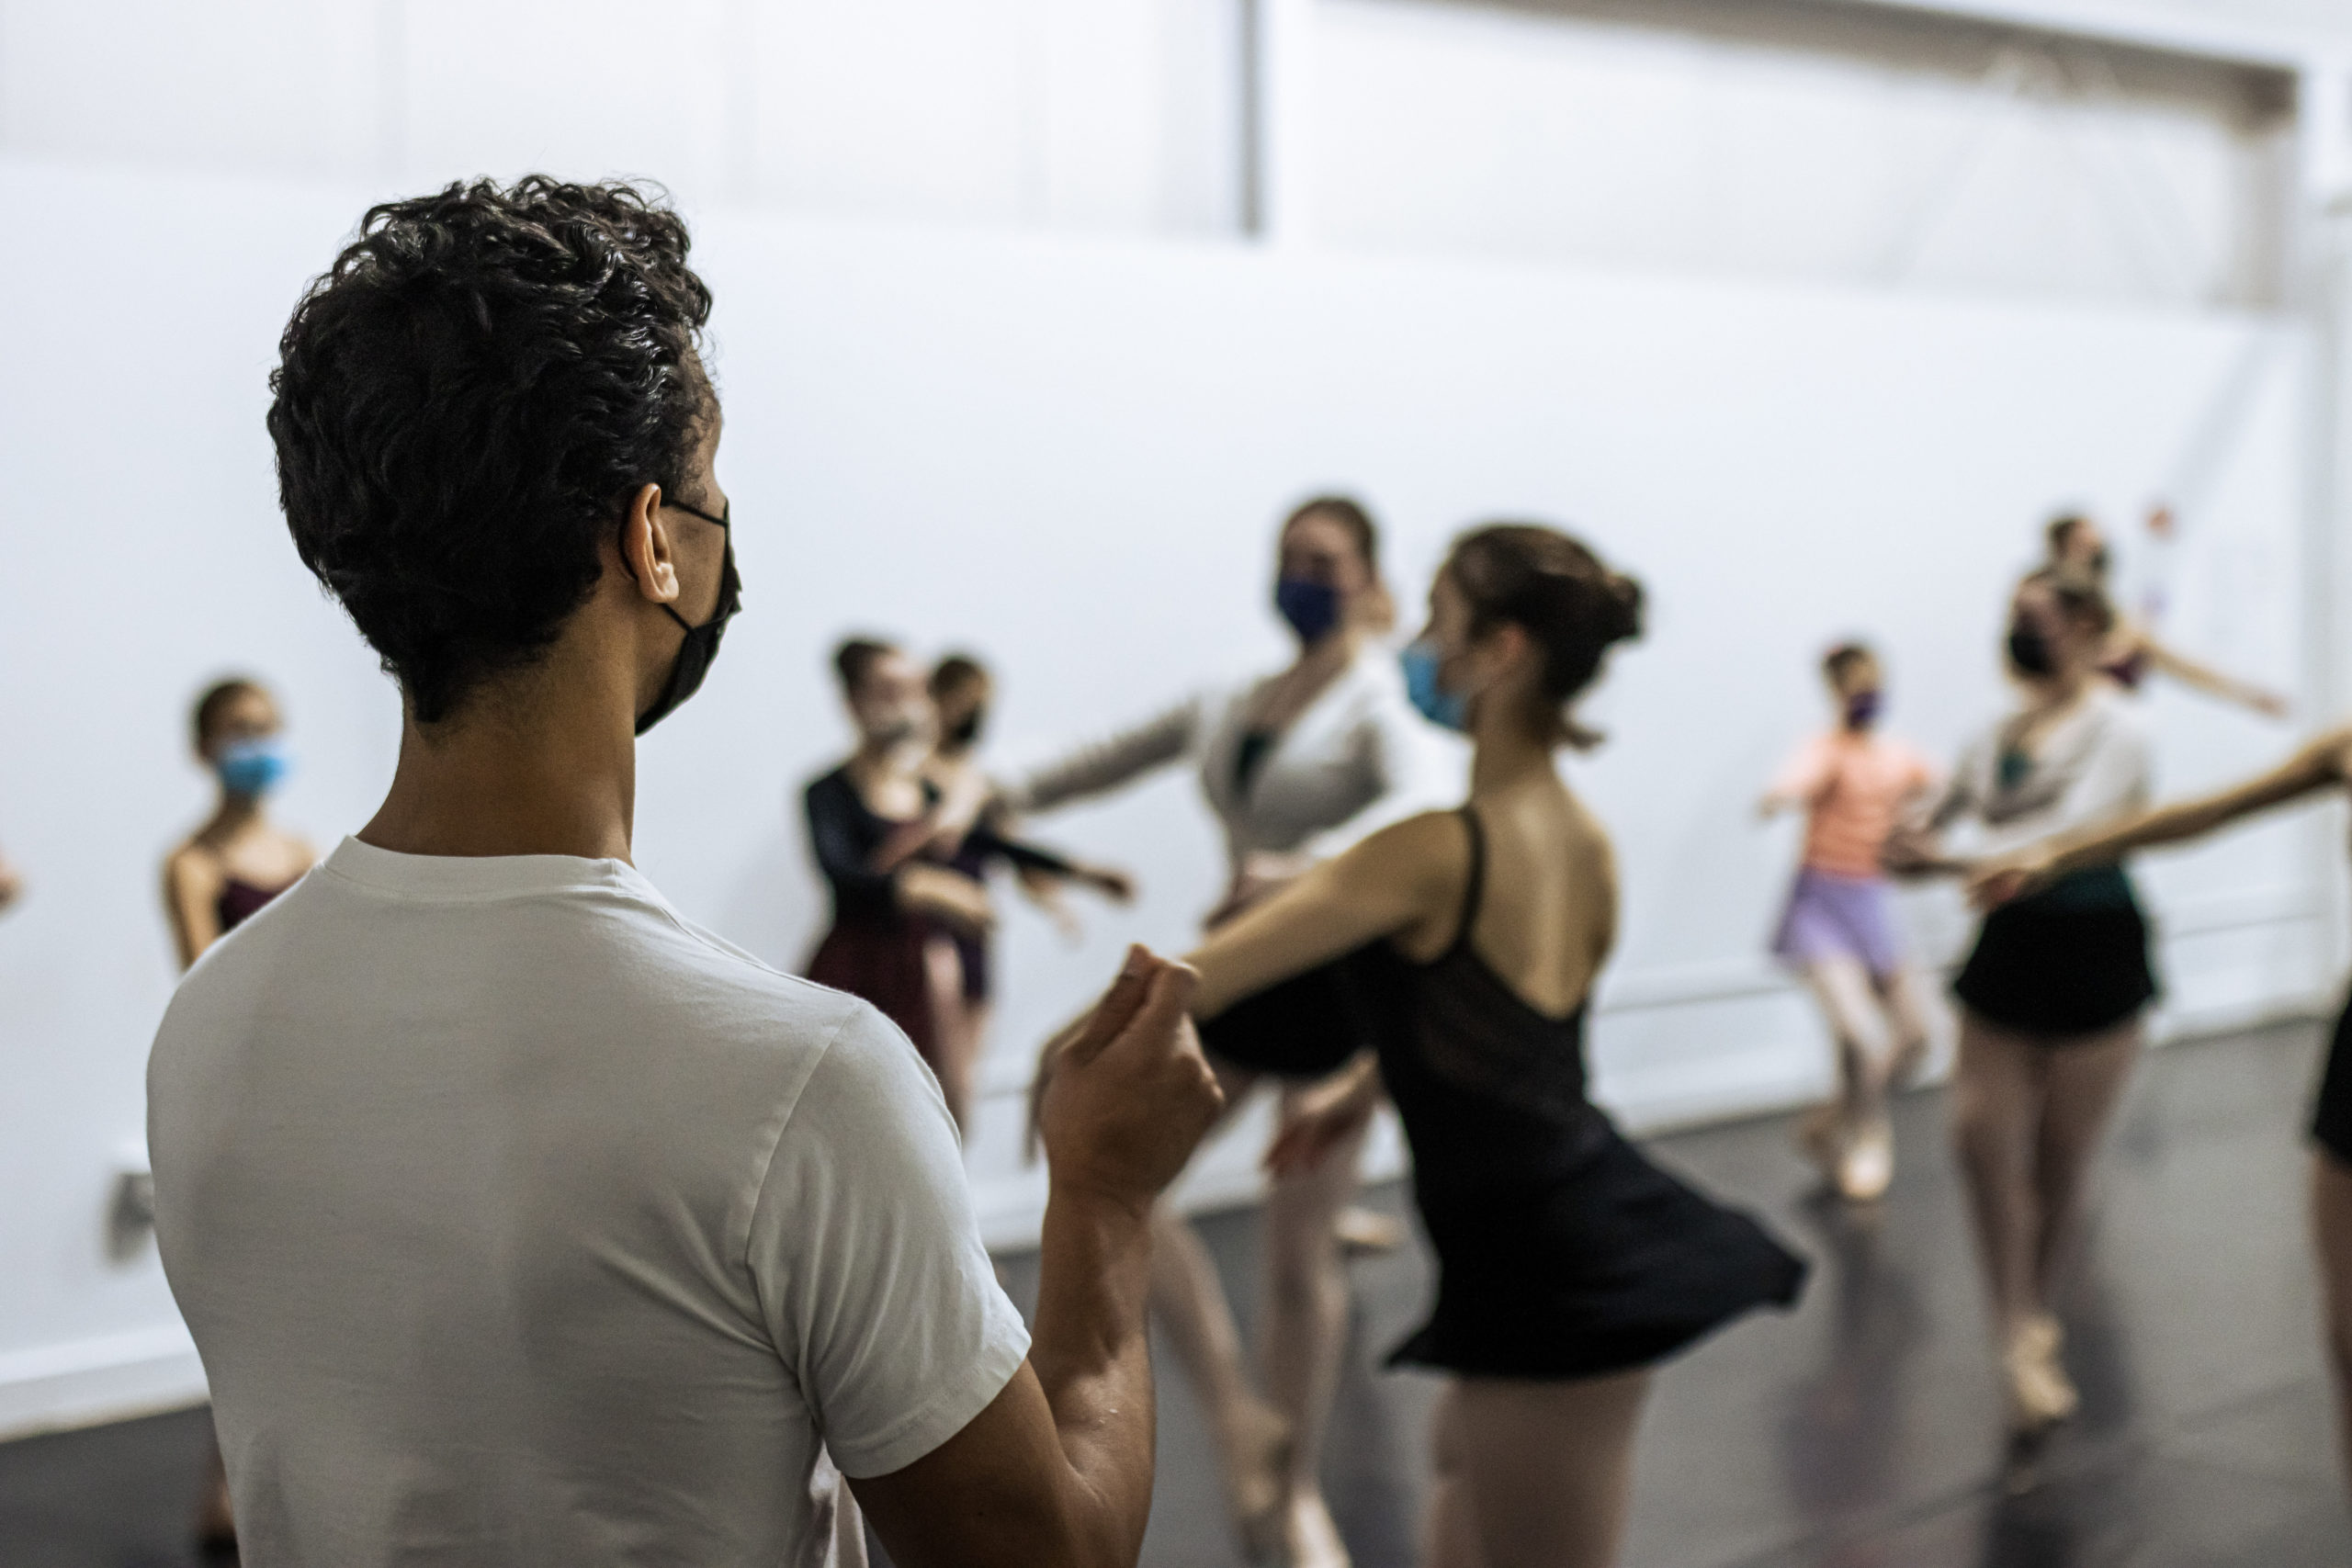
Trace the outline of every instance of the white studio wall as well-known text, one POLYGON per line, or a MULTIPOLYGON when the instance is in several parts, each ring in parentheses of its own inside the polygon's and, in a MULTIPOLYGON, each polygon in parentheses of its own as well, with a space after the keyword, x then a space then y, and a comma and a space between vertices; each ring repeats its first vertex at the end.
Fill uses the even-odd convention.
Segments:
MULTIPOLYGON (((1614 739, 1568 771, 1616 834, 1626 879, 1624 941, 1601 993, 1596 1044, 1601 1094, 1636 1126, 1789 1102, 1826 1080, 1817 1026, 1761 954, 1793 840, 1752 826, 1749 804, 1781 753, 1821 718, 1812 665, 1828 638, 1860 632, 1890 652, 1896 728, 1940 755, 1996 707, 2001 600, 2052 504, 2077 501, 2119 522, 2160 492, 2185 507, 2168 637, 2244 673, 2294 688, 2303 653, 2298 578, 2308 343, 2301 328, 2262 315, 2013 306, 1453 264, 1358 261, 831 226, 721 210, 697 219, 697 255, 718 295, 715 335, 747 607, 705 693, 642 748, 638 861, 684 911, 783 967, 797 967, 824 916, 798 825, 797 788, 846 744, 822 660, 838 634, 866 627, 981 651, 1000 671, 999 758, 1035 756, 1284 656, 1266 599, 1272 524, 1296 497, 1332 486, 1361 492, 1388 525, 1390 572, 1409 615, 1453 531, 1497 513, 1569 523, 1649 585, 1651 633, 1622 656, 1591 715, 1614 739)), ((0 840, 27 872, 28 898, 0 924, 0 1002, 11 1086, 0 1104, 0 1431, 193 1396, 201 1382, 152 1254, 109 1262, 102 1225, 116 1168, 137 1156, 144 1050, 174 977, 157 891, 160 859, 209 798, 185 738, 187 702, 217 672, 248 669, 283 693, 300 765, 282 814, 325 844, 364 821, 390 772, 397 703, 353 631, 307 580, 278 523, 263 413, 277 332, 371 196, 356 188, 116 174, 0 162, 0 199, 71 246, 0 253, 0 289, 23 301, 0 394, 0 457, 18 488, 0 606, 0 716, 21 761, 0 773, 0 840)), ((1133 910, 1092 911, 1075 948, 1014 904, 1003 939, 1002 998, 970 1165, 991 1235, 1013 1242, 1033 1224, 1040 1180, 1017 1160, 1020 1094, 1032 1045, 1105 980, 1128 939, 1181 951, 1216 889, 1216 845, 1188 778, 1170 775, 1124 798, 1036 823, 1036 835, 1135 868, 1147 893, 1133 910)), ((2150 864, 2175 1027, 2217 1025, 2312 1005, 2335 985, 2340 851, 2314 813, 2150 864)), ((2211 784, 2280 752, 2288 732, 2161 692, 2149 699, 2167 793, 2211 784)), ((1257 1143, 1242 1129, 1204 1162, 1196 1201, 1247 1191, 1257 1143)), ((1939 959, 1965 934, 1948 892, 1914 900, 1915 935, 1939 959)))

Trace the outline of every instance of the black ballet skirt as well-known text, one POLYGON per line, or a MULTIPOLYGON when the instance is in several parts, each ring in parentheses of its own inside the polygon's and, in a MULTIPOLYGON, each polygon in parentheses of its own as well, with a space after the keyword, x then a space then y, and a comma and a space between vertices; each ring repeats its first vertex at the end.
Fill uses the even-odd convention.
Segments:
POLYGON ((2131 882, 2120 867, 2109 865, 2074 873, 2034 893, 1998 907, 1985 916, 1971 954, 1952 987, 1954 995, 1976 1014, 2002 1029, 2063 1043, 2069 1038, 2097 1035, 2130 1021, 2159 993, 2149 958, 2149 932, 2131 882))
POLYGON ((1558 1020, 1533 1010, 1493 972, 1469 942, 1483 886, 1484 839, 1475 815, 1463 811, 1473 853, 1461 929, 1451 950, 1430 964, 1414 964, 1383 941, 1343 960, 1351 1004, 1378 1050, 1385 1080, 1413 1149, 1416 1201, 1440 1264, 1433 1313, 1389 1358, 1466 1375, 1539 1380, 1580 1379, 1643 1367, 1663 1359, 1753 1309, 1794 1304, 1807 1268, 1747 1213, 1722 1206, 1649 1162, 1587 1098, 1584 1009, 1558 1020))
POLYGON ((1204 1051, 1222 1063, 1247 1070, 1293 1079, 1313 1079, 1331 1075, 1371 1043, 1349 1003, 1341 964, 1336 963, 1316 968, 1238 1000, 1196 1027, 1204 1051))

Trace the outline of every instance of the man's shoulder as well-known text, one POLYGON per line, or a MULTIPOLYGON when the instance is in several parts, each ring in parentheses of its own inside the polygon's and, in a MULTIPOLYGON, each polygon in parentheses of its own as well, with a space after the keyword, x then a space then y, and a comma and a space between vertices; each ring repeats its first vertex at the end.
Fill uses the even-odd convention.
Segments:
POLYGON ((583 1009, 614 1023, 662 1028, 673 1049, 691 1051, 697 1045, 821 1046, 865 1003, 785 971, 686 919, 639 878, 626 875, 602 884, 530 890, 493 900, 398 904, 362 895, 356 903, 344 902, 336 877, 312 875, 212 947, 184 980, 174 1010, 201 1013, 216 1002, 243 1011, 266 991, 285 1001, 290 976, 313 976, 325 992, 315 999, 330 1011, 348 987, 335 976, 346 961, 398 992, 481 998, 489 990, 534 998, 528 1011, 540 1018, 583 1009))
POLYGON ((751 1025, 761 1038, 774 1039, 777 1031, 798 1042, 815 1043, 829 1040, 866 1013, 879 1014, 862 999, 783 970, 657 904, 645 909, 655 933, 645 947, 642 982, 649 990, 673 998, 721 1034, 734 1032, 725 1024, 737 1021, 751 1025))

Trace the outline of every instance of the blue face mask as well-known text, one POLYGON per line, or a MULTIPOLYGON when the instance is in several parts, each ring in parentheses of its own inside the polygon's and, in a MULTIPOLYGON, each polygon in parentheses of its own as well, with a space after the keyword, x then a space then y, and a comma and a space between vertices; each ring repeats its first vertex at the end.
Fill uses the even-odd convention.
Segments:
POLYGON ((1440 654, 1433 641, 1424 637, 1401 649, 1399 658, 1409 702, 1424 717, 1442 728, 1459 732, 1466 729, 1466 699, 1443 690, 1439 676, 1440 654))
POLYGON ((211 763, 223 789, 232 795, 250 797, 263 795, 284 779, 290 763, 281 743, 272 738, 226 742, 216 750, 211 763))
POLYGON ((1274 606, 1304 644, 1314 644, 1335 628, 1340 622, 1340 599, 1337 590, 1329 583, 1303 578, 1284 577, 1278 580, 1274 590, 1274 606))

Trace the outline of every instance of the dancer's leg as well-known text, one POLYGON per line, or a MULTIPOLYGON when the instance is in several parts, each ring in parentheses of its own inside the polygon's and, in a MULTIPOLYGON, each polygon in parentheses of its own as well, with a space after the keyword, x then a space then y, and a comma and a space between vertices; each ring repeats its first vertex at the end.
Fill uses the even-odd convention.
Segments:
POLYGON ((1804 977, 1835 1036, 1840 1078, 1834 1120, 1812 1136, 1828 1173, 1845 1197, 1866 1201, 1882 1196, 1892 1176, 1893 1147, 1885 1101, 1894 1047, 1880 996, 1864 964, 1855 956, 1840 955, 1822 959, 1807 966, 1804 977))
POLYGON ((1893 1028, 1893 1047, 1888 1077, 1890 1089, 1903 1087, 1913 1077, 1926 1059, 1931 1037, 1926 990, 1916 969, 1906 962, 1876 980, 1879 994, 1893 1028))
POLYGON ((2038 1196, 2033 1178, 2041 1099, 2040 1048, 1963 1009, 1951 1099, 1952 1133, 1992 1300, 1996 1337, 2003 1345, 2037 1309, 2035 1256, 2041 1228, 2038 1196))
MULTIPOLYGON (((1267 1254, 1265 1317, 1261 1344, 1266 1394, 1291 1426, 1291 1561, 1301 1568, 1340 1568, 1348 1560, 1322 1497, 1319 1478, 1321 1446, 1344 1352, 1350 1292, 1335 1222, 1356 1190, 1363 1134, 1359 1131, 1308 1170, 1274 1180, 1265 1212, 1267 1254)), ((1283 1111, 1287 1116, 1305 1086, 1284 1086, 1283 1111)))
POLYGON ((1892 1049, 1887 1023, 1867 969, 1856 956, 1828 956, 1807 965, 1804 976, 1839 1046, 1840 1104, 1849 1120, 1871 1109, 1892 1049))
POLYGON ((2098 1072, 2088 1065, 2077 1069, 2059 1165, 2045 1175, 2045 1128, 2053 1055, 2064 1049, 2101 1050, 2101 1046, 2051 1047, 2006 1031, 1964 1010, 1953 1092, 1954 1137, 1971 1201, 1993 1303, 1993 1324, 2007 1389, 2013 1427, 2031 1433, 2072 1415, 2079 1400, 2059 1360, 2060 1325, 2045 1309, 2042 1271, 2050 1237, 2061 1232, 2081 1182, 2081 1154, 2068 1174, 2064 1152, 2092 1145, 2113 1098, 2098 1106, 2098 1072))
POLYGON ((1432 1487, 1425 1528, 1425 1561, 1430 1568, 1490 1568, 1478 1538, 1462 1450, 1458 1383, 1449 1382, 1440 1394, 1431 1419, 1432 1487))
POLYGON ((2055 1297, 2055 1280, 2080 1214, 2086 1175, 2142 1046, 2144 1030, 2138 1018, 2097 1038, 2050 1049, 2045 1055, 2042 1105, 2034 1170, 2039 1227, 2034 1254, 2033 1300, 2036 1310, 2047 1314, 2055 1297))
MULTIPOLYGON (((1279 1522, 1287 1492, 1289 1424, 1249 1385, 1238 1332, 1214 1260, 1192 1226, 1163 1201, 1154 1212, 1151 1303, 1180 1367, 1204 1404, 1230 1505, 1253 1547, 1263 1546, 1279 1522)), ((1236 1113, 1256 1083, 1256 1076, 1212 1060, 1227 1099, 1221 1122, 1236 1113)))
POLYGON ((2352 1167, 2323 1149, 2313 1156, 2311 1182, 2311 1204, 2314 1240, 2324 1292, 2326 1345, 2335 1400, 2339 1437, 2339 1463, 2346 1467, 2348 1483, 2352 1483, 2352 1167))
POLYGON ((1456 1435, 1472 1522, 1486 1568, 1606 1568, 1615 1562, 1627 1515, 1635 1434, 1651 1378, 1645 1369, 1596 1378, 1560 1382, 1464 1378, 1453 1385, 1458 1412, 1456 1435))

